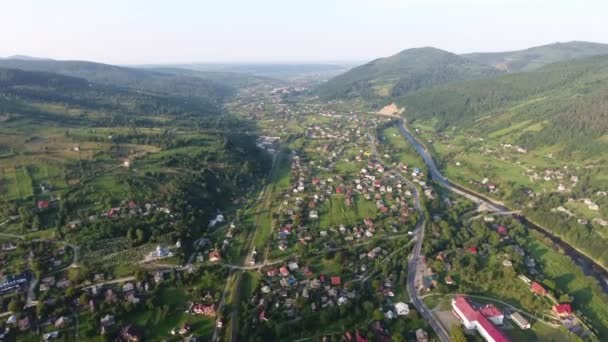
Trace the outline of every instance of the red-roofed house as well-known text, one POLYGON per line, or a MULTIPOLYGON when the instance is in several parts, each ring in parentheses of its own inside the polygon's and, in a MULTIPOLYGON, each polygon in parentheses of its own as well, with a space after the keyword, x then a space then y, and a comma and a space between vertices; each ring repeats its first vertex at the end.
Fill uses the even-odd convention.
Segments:
POLYGON ((212 262, 216 262, 221 260, 221 255, 219 251, 215 250, 209 253, 209 261, 212 262))
POLYGON ((333 276, 332 278, 331 276, 331 285, 335 286, 339 286, 341 283, 341 278, 337 276, 333 276))
POLYGON ((288 269, 284 266, 282 266, 279 270, 280 274, 283 276, 288 276, 289 274, 289 273, 288 269))
POLYGON ((508 231, 506 227, 501 225, 502 226, 498 226, 497 231, 498 233, 502 235, 506 235, 508 231))
POLYGON ((498 329, 482 314, 473 308, 472 306, 466 298, 461 296, 452 299, 452 305, 453 311, 467 329, 476 329, 484 339, 489 342, 505 342, 510 340, 498 329))
POLYGON ((554 305, 552 309, 555 314, 559 317, 561 318, 568 317, 572 314, 572 308, 570 304, 566 303, 564 304, 554 305))
POLYGON ((468 248, 468 250, 470 253, 477 254, 478 250, 477 247, 473 246, 473 247, 468 248))
POLYGON ((213 305, 196 304, 193 308, 193 313, 198 314, 206 316, 210 316, 212 317, 216 315, 216 312, 215 305, 211 304, 213 305))
POLYGON ((41 200, 37 202, 37 205, 38 209, 47 209, 49 206, 49 201, 45 200, 41 200))
POLYGON ((107 215, 109 217, 115 217, 119 215, 120 213, 120 208, 115 207, 108 210, 107 215))
POLYGON ((547 294, 547 291, 543 286, 536 282, 532 282, 530 288, 531 291, 536 294, 543 296, 547 294))

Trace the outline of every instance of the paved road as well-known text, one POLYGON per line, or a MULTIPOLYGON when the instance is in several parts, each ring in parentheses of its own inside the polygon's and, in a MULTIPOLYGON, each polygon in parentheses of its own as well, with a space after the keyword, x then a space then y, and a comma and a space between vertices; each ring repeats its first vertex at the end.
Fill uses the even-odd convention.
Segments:
MULTIPOLYGON (((422 266, 422 257, 421 255, 422 243, 424 239, 425 217, 419 201, 420 196, 418 190, 415 185, 400 172, 398 171, 393 173, 407 184, 413 196, 415 208, 419 214, 420 218, 414 231, 414 236, 415 244, 409 261, 407 283, 407 291, 411 299, 411 303, 414 305, 421 315, 429 324, 442 342, 449 342, 450 338, 448 333, 438 320, 424 303, 420 297, 418 291, 415 286, 415 277, 419 267, 422 266)), ((382 163, 388 171, 388 165, 381 160, 377 152, 375 139, 372 135, 368 134, 372 154, 378 162, 382 163)))
POLYGON ((129 276, 127 277, 119 278, 111 280, 108 280, 101 282, 89 285, 83 287, 83 289, 91 288, 95 286, 99 286, 111 284, 121 283, 135 280, 135 277, 133 276, 129 276))

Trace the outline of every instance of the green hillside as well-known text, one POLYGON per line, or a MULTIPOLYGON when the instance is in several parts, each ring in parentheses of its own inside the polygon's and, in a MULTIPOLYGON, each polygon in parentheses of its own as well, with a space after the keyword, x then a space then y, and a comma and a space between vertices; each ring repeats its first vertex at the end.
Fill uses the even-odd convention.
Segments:
MULTIPOLYGON (((84 79, 80 78, 44 72, 35 72, 0 68, 0 113, 13 114, 42 115, 48 117, 56 114, 57 110, 46 110, 51 107, 77 108, 81 111, 86 111, 86 115, 92 120, 98 120, 102 122, 111 116, 114 121, 120 118, 126 120, 133 120, 135 115, 178 115, 184 118, 188 116, 201 116, 219 114, 220 108, 216 105, 193 98, 174 95, 146 93, 114 86, 92 83, 84 79)), ((68 115, 65 119, 77 119, 68 115)))
POLYGON ((529 48, 524 50, 503 52, 481 53, 474 53, 462 55, 462 56, 478 63, 494 66, 494 67, 511 72, 528 71, 536 69, 548 64, 578 58, 604 54, 608 54, 608 44, 573 41, 574 42, 558 43, 529 48))
POLYGON ((318 94, 324 99, 362 97, 366 99, 374 99, 400 96, 416 90, 457 81, 483 78, 497 75, 502 73, 494 68, 476 63, 449 52, 429 47, 409 49, 390 57, 378 59, 364 65, 355 68, 326 82, 318 88, 318 94))
POLYGON ((528 120, 532 123, 542 123, 541 129, 537 132, 522 135, 519 142, 530 147, 567 141, 580 140, 588 140, 600 137, 608 128, 608 99, 605 95, 608 91, 608 56, 598 56, 566 62, 553 64, 532 72, 501 76, 492 79, 476 80, 447 85, 421 91, 404 96, 398 101, 406 107, 409 118, 436 118, 436 128, 440 130, 453 126, 476 128, 481 132, 490 132, 528 120))
POLYGON ((157 71, 122 67, 85 61, 65 61, 34 59, 0 59, 0 67, 30 71, 48 72, 85 79, 95 83, 127 88, 153 94, 178 96, 184 98, 195 98, 200 103, 219 108, 226 99, 234 94, 235 90, 233 87, 200 77, 167 73, 157 71))

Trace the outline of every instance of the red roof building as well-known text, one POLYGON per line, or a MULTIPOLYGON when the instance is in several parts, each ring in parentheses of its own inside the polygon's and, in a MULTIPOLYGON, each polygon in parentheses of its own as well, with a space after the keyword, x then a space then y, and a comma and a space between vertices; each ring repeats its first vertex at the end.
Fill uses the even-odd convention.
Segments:
POLYGON ((214 305, 195 304, 193 308, 193 312, 196 314, 213 317, 217 314, 216 313, 215 305, 214 305))
POLYGON ((37 202, 37 205, 38 209, 47 209, 49 206, 49 201, 45 200, 41 200, 37 202))
POLYGON ((341 278, 337 276, 333 276, 332 278, 331 276, 331 285, 335 286, 339 286, 341 283, 341 278))
POLYGON ((479 311, 483 316, 487 318, 495 324, 502 325, 504 321, 504 315, 502 311, 493 305, 491 304, 487 304, 486 306, 482 307, 479 311))
POLYGON ((543 296, 547 294, 547 291, 543 286, 536 282, 532 282, 530 288, 531 291, 536 294, 543 296))
POLYGON ((473 246, 473 247, 468 248, 468 250, 470 253, 477 254, 478 250, 477 247, 473 246))
POLYGON ((211 262, 215 262, 221 260, 221 255, 219 251, 215 250, 209 253, 209 261, 211 262))
POLYGON ((569 317, 572 313, 572 308, 570 304, 566 303, 564 304, 554 305, 552 309, 555 314, 559 317, 561 318, 565 317, 569 317))
POLYGON ((502 226, 498 226, 497 231, 498 233, 502 235, 506 235, 508 231, 506 227, 501 225, 502 226))
POLYGON ((458 296, 452 300, 452 305, 453 311, 467 329, 476 329, 484 339, 489 342, 504 342, 509 341, 507 337, 488 320, 481 312, 476 310, 464 296, 458 296))

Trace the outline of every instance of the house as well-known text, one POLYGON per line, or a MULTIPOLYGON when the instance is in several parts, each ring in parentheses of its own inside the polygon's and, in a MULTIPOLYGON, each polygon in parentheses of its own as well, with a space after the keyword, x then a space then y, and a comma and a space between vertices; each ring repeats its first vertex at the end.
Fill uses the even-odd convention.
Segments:
POLYGON ((107 215, 109 217, 115 217, 119 215, 120 213, 120 208, 115 207, 108 210, 107 215))
POLYGON ((318 214, 316 210, 311 210, 309 213, 309 218, 312 219, 316 219, 318 218, 318 214))
POLYGON ((396 313, 400 316, 407 315, 409 314, 409 307, 406 303, 402 302, 399 302, 394 305, 396 313))
POLYGON ((514 321, 516 325, 518 325, 521 329, 525 330, 530 328, 531 326, 530 324, 520 313, 516 312, 512 314, 511 313, 510 319, 514 321))
POLYGON ((543 296, 547 294, 547 291, 543 286, 536 282, 532 282, 530 286, 530 290, 535 294, 543 296))
POLYGON ((552 310, 559 318, 563 318, 568 317, 572 314, 572 308, 570 304, 566 303, 565 304, 553 305, 552 310))
POLYGON ((106 327, 107 327, 111 326, 115 324, 115 319, 113 315, 107 314, 107 315, 101 318, 100 321, 101 326, 106 327))
POLYGON ((209 305, 199 304, 195 304, 193 307, 192 311, 196 314, 197 314, 210 317, 214 317, 216 314, 216 309, 214 304, 209 305))
POLYGON ((498 329, 482 314, 475 309, 472 306, 466 297, 458 296, 452 299, 452 308, 454 313, 462 322, 466 329, 473 330, 477 330, 484 339, 489 342, 505 342, 510 340, 498 329))
POLYGON ((285 277, 289 275, 289 270, 284 266, 283 266, 279 269, 279 273, 283 276, 285 277))
POLYGON ((29 317, 25 317, 17 322, 18 327, 21 332, 26 331, 30 329, 30 325, 31 326, 29 317))
POLYGON ((421 329, 417 329, 415 333, 416 335, 416 341, 419 342, 428 342, 428 334, 425 330, 421 329))
POLYGON ((473 246, 474 247, 471 247, 467 249, 468 251, 469 252, 473 254, 477 254, 478 250, 477 247, 473 246))
POLYGON ((502 235, 506 235, 508 231, 506 227, 502 225, 500 225, 499 227, 498 225, 497 232, 502 235))
POLYGON ((121 329, 119 336, 119 340, 122 342, 138 342, 143 341, 143 334, 140 330, 133 326, 133 325, 130 324, 121 329))
POLYGON ((122 291, 125 292, 133 291, 134 289, 134 284, 130 282, 128 282, 122 286, 122 291))
POLYGON ((59 331, 54 331, 47 333, 43 334, 42 339, 43 337, 43 341, 47 341, 58 338, 59 336, 59 331))
POLYGON ((37 202, 37 208, 42 210, 43 209, 48 209, 50 205, 50 202, 46 200, 41 200, 37 202))
POLYGON ((212 262, 216 262, 221 260, 221 255, 219 251, 215 250, 209 253, 209 261, 212 262))
POLYGON ((453 278, 449 275, 447 275, 444 279, 445 283, 448 285, 453 285, 454 283, 453 278))
POLYGON ((299 264, 298 266, 297 262, 293 261, 291 262, 289 262, 288 265, 290 271, 295 271, 299 269, 299 264))
POLYGON ((69 324, 70 322, 69 318, 62 316, 55 321, 54 326, 57 328, 62 328, 69 324))
POLYGON ((341 282, 341 278, 338 276, 332 276, 330 280, 332 286, 340 286, 341 282))

